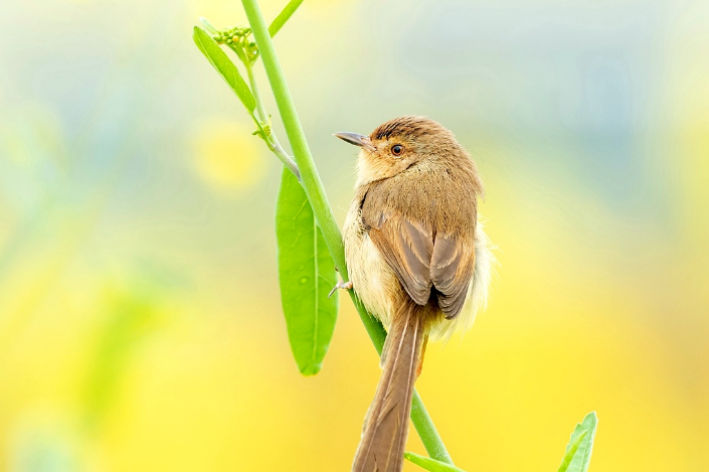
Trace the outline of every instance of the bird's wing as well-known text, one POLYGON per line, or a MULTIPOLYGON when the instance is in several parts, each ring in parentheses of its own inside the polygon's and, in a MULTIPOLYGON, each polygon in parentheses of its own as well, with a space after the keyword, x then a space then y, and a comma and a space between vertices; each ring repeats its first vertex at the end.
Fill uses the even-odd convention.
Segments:
POLYGON ((389 216, 370 228, 369 235, 374 244, 397 275, 402 285, 413 301, 419 305, 426 305, 430 299, 432 284, 430 272, 431 257, 433 252, 433 239, 431 229, 420 222, 412 221, 400 216, 389 216))
POLYGON ((458 315, 463 307, 474 272, 475 261, 474 240, 469 241, 440 233, 436 236, 430 271, 432 283, 439 293, 438 303, 447 318, 451 319, 458 315))
MULTIPOLYGON (((448 319, 457 316, 464 303, 473 274, 475 258, 473 233, 463 233, 458 236, 444 228, 433 228, 436 220, 425 215, 416 215, 416 206, 408 206, 405 212, 401 209, 382 210, 387 207, 380 204, 384 201, 393 202, 385 196, 376 194, 388 193, 388 186, 373 186, 367 193, 362 204, 362 217, 364 225, 368 230, 371 240, 395 273, 403 287, 414 302, 419 305, 427 304, 434 288, 441 309, 448 319)), ((420 212, 431 212, 431 207, 420 212)), ((475 220, 475 215, 466 217, 475 220)))

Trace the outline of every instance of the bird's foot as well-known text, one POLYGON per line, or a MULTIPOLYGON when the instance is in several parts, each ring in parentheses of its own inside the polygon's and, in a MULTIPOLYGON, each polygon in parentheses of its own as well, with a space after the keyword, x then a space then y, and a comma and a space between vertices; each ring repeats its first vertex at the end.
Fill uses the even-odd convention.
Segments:
POLYGON ((353 285, 351 281, 346 282, 340 281, 333 288, 328 295, 328 299, 329 298, 334 294, 337 289, 340 289, 349 290, 353 288, 353 285))

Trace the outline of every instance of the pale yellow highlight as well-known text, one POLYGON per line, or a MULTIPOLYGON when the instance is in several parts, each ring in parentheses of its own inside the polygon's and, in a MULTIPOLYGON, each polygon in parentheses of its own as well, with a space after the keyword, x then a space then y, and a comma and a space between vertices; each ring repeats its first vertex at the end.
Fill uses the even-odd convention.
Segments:
POLYGON ((194 164, 200 176, 215 189, 227 191, 250 188, 263 179, 266 173, 268 157, 262 153, 263 144, 255 137, 251 135, 244 125, 226 121, 212 120, 200 125, 193 138, 194 164))

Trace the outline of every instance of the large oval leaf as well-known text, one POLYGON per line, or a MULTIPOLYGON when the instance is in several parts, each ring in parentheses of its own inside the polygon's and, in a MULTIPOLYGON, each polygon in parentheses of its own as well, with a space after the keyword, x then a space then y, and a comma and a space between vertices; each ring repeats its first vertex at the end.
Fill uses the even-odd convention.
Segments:
POLYGON ((587 472, 589 467, 597 424, 597 417, 595 412, 591 412, 585 417, 581 423, 576 425, 575 429, 566 448, 566 452, 558 471, 561 472, 587 472))
POLYGON ((205 30, 195 25, 193 35, 193 40, 197 46, 236 94, 248 111, 252 114, 256 106, 255 100, 248 86, 241 76, 236 66, 221 48, 205 30))
POLYGON ((285 316, 290 345, 300 371, 304 375, 318 374, 332 338, 337 314, 338 297, 337 292, 329 299, 328 294, 337 281, 334 263, 319 229, 316 224, 311 206, 302 187, 292 172, 284 168, 278 198, 276 214, 276 233, 278 245, 278 266, 282 305, 285 316))

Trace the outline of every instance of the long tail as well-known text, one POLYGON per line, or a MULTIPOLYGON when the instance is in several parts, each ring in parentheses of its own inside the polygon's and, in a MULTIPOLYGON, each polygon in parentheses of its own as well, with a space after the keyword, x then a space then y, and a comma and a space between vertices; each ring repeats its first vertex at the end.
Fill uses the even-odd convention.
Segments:
POLYGON ((408 300, 394 316, 383 353, 383 371, 376 392, 365 421, 362 437, 353 462, 353 471, 402 471, 404 450, 407 436, 414 383, 418 374, 421 352, 425 337, 425 308, 408 300))

